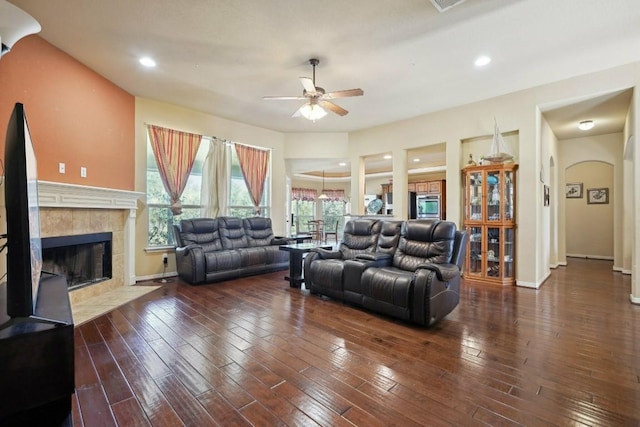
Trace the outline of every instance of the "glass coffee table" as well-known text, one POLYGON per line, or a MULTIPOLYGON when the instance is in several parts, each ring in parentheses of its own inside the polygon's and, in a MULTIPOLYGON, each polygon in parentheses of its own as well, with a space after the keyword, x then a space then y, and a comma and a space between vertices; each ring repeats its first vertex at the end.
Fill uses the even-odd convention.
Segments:
POLYGON ((281 245, 279 246, 280 250, 286 251, 290 252, 290 267, 289 276, 285 276, 285 280, 289 281, 291 287, 300 288, 304 280, 302 275, 303 269, 303 255, 316 248, 320 248, 329 250, 332 249, 332 245, 325 245, 313 243, 295 243, 297 244, 281 245))

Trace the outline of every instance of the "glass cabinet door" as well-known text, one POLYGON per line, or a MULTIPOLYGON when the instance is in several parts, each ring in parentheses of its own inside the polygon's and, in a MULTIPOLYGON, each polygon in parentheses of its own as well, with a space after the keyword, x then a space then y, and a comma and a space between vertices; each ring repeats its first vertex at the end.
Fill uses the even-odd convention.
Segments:
POLYGON ((469 173, 469 184, 467 197, 468 197, 468 214, 467 220, 476 221, 482 221, 482 171, 469 173))
POLYGON ((501 206, 500 181, 500 173, 499 169, 494 171, 487 171, 486 176, 486 186, 487 192, 486 197, 487 211, 487 221, 500 221, 501 217, 500 204, 501 206))
POLYGON ((482 266, 483 262, 482 245, 483 242, 482 227, 469 227, 469 248, 468 271, 470 275, 482 275, 483 271, 482 266))
POLYGON ((503 252, 504 278, 514 278, 515 276, 514 260, 515 256, 514 252, 515 248, 514 232, 514 228, 510 227, 505 227, 503 230, 503 252))
POLYGON ((513 171, 507 169, 504 173, 503 199, 504 211, 503 210, 504 220, 508 221, 512 221, 514 218, 514 190, 513 175, 513 171))
POLYGON ((487 250, 486 254, 487 264, 487 275, 490 277, 501 277, 501 262, 500 239, 500 228, 494 227, 487 227, 487 250))

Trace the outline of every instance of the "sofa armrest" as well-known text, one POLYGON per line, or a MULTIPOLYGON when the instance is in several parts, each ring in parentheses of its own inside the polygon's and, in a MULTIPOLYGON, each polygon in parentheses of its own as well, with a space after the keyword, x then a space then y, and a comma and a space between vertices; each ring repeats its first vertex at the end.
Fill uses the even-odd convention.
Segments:
POLYGON ((390 266, 393 258, 391 254, 387 253, 374 252, 372 253, 365 253, 356 255, 355 260, 360 261, 365 261, 368 267, 379 267, 390 266))
POLYGON ((195 284, 205 282, 206 278, 205 269, 206 271, 206 262, 203 248, 198 245, 189 245, 184 247, 176 247, 175 251, 176 259, 176 266, 180 278, 191 284, 195 284))
POLYGON ((271 241, 270 244, 273 245, 286 245, 295 243, 295 239, 291 239, 286 237, 279 236, 275 236, 271 241))
POLYGON ((334 251, 321 248, 314 248, 312 249, 311 249, 310 253, 314 253, 318 255, 316 256, 321 259, 342 259, 343 257, 342 252, 338 251, 334 251))
POLYGON ((454 279, 460 275, 460 270, 458 266, 454 264, 447 264, 424 263, 418 265, 417 269, 421 268, 430 270, 435 272, 439 281, 448 282, 454 279))

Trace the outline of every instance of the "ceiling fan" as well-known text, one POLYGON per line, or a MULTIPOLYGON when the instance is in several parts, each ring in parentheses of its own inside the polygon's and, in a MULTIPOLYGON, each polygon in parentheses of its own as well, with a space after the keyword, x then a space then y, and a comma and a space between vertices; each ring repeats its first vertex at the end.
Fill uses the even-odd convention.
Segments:
POLYGON ((303 77, 299 78, 303 88, 302 96, 266 96, 262 99, 269 100, 309 100, 295 112, 292 117, 297 117, 301 115, 310 120, 314 121, 327 115, 325 109, 329 110, 341 116, 348 114, 347 110, 330 101, 332 99, 357 96, 362 96, 364 92, 358 88, 331 92, 327 92, 321 87, 316 86, 315 81, 315 67, 319 64, 319 60, 313 57, 309 61, 313 68, 313 78, 303 77))

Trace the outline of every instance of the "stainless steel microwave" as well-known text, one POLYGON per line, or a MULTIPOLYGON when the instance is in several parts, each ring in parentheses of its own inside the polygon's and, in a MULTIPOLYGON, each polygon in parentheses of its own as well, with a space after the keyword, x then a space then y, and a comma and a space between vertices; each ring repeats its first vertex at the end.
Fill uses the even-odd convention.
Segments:
POLYGON ((440 218, 440 213, 441 211, 440 206, 441 200, 439 195, 416 195, 417 215, 418 218, 440 218))

